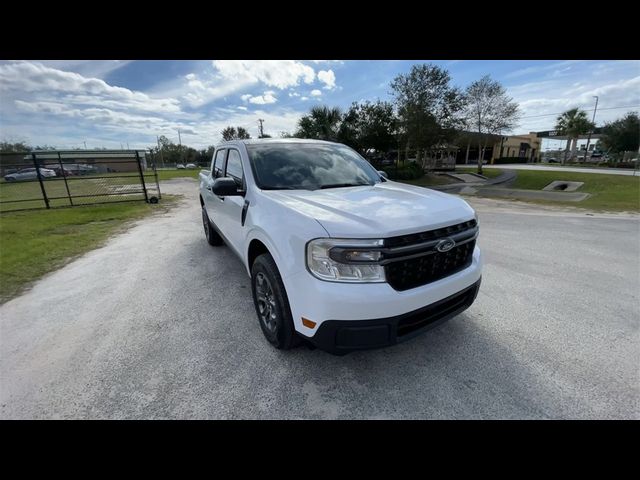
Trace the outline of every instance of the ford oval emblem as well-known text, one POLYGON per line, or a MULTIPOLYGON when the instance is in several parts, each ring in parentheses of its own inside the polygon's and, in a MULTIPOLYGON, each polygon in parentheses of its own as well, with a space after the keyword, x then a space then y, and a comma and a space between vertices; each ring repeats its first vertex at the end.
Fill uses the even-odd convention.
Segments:
POLYGON ((446 252, 452 249, 456 244, 456 243, 453 239, 449 238, 445 238, 438 242, 435 248, 439 252, 446 252))

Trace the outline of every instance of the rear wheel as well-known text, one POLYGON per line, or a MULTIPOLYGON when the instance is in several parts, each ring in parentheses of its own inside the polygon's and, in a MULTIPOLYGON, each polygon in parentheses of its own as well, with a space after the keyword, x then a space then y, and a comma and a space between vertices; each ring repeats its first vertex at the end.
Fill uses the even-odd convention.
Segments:
POLYGON ((202 206, 202 220, 206 238, 209 244, 213 246, 219 246, 224 244, 223 239, 213 227, 210 220, 209 221, 208 215, 204 206, 202 206))
POLYGON ((261 328, 267 340, 278 349, 288 350, 300 344, 301 340, 295 330, 291 312, 285 288, 276 265, 270 254, 266 253, 257 257, 253 264, 251 271, 252 283, 252 290, 254 303, 261 328))

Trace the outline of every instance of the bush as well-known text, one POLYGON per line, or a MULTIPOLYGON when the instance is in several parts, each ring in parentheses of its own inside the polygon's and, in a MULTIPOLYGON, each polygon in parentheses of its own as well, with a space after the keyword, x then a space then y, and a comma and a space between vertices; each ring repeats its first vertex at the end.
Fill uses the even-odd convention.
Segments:
POLYGON ((423 168, 418 164, 414 162, 411 162, 406 164, 401 167, 389 166, 383 170, 387 173, 390 179, 397 180, 409 180, 421 178, 424 174, 423 168))
POLYGON ((600 162, 596 165, 600 167, 621 168, 629 168, 634 169, 635 167, 635 163, 631 162, 600 162))

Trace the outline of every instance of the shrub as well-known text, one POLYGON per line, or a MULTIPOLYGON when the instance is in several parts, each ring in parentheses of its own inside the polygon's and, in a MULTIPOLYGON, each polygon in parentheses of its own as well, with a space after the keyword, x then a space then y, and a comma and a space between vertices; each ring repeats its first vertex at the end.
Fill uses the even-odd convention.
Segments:
POLYGON ((400 167, 390 166, 383 170, 387 173, 390 179, 397 180, 408 180, 421 178, 425 174, 422 168, 418 163, 410 162, 400 167))

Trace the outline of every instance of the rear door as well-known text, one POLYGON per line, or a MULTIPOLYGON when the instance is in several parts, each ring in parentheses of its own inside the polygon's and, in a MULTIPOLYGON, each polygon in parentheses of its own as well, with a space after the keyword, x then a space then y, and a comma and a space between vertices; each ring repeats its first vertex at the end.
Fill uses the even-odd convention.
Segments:
POLYGON ((223 176, 227 152, 226 148, 216 150, 211 167, 211 179, 208 187, 202 192, 205 205, 209 219, 215 223, 218 228, 221 228, 220 220, 221 212, 221 208, 223 201, 220 197, 216 196, 210 189, 215 179, 223 176))

